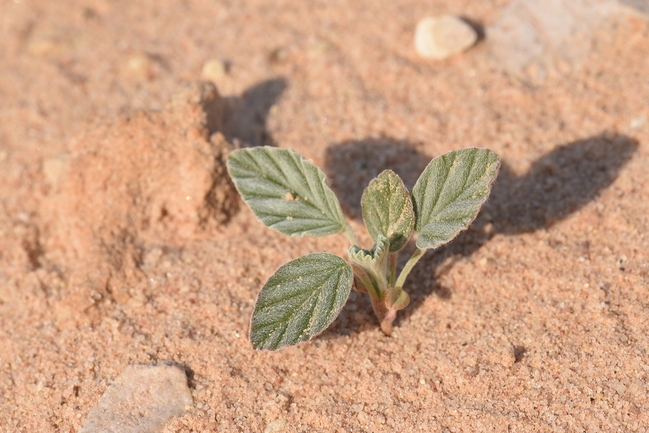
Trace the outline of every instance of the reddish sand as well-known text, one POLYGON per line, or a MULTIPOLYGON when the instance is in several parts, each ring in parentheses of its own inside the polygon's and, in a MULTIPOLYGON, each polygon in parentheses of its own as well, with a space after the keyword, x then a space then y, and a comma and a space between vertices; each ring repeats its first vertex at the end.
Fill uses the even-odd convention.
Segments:
POLYGON ((453 59, 437 62, 418 59, 411 36, 418 18, 435 13, 456 13, 486 25, 493 22, 506 1, 352 2, 184 1, 6 0, 0 22, 0 432, 75 432, 109 385, 131 363, 175 363, 187 368, 194 403, 185 415, 168 422, 165 432, 215 431, 232 432, 483 432, 644 432, 649 430, 649 79, 649 22, 631 17, 594 36, 593 48, 584 67, 535 85, 505 74, 489 61, 487 40, 453 59), (312 341, 276 352, 253 352, 246 338, 254 299, 266 279, 284 262, 315 250, 346 254, 345 236, 291 239, 265 228, 237 198, 223 168, 224 155, 236 145, 273 145, 294 149, 324 168, 365 248, 371 245, 359 219, 359 199, 365 184, 386 167, 396 170, 410 188, 431 157, 465 146, 491 147, 504 163, 492 197, 472 227, 447 247, 427 254, 406 282, 413 303, 398 317, 392 338, 382 335, 365 294, 354 293, 333 326, 312 341), (205 62, 224 60, 225 73, 209 75, 218 89, 200 80, 205 62))

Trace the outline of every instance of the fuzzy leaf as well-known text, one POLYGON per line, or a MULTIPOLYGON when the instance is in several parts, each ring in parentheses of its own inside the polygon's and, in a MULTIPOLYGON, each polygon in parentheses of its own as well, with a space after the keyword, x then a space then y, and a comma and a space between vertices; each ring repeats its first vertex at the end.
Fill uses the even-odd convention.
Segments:
POLYGON ((269 227, 291 236, 303 236, 307 235, 322 236, 340 232, 346 225, 338 199, 328 185, 325 174, 317 167, 292 150, 268 147, 258 147, 238 150, 230 154, 227 165, 231 177, 244 200, 259 219, 269 227))
POLYGON ((390 170, 385 170, 375 179, 370 182, 363 194, 361 203, 363 219, 372 238, 376 243, 379 235, 386 237, 390 243, 390 252, 397 252, 403 247, 410 237, 413 229, 415 220, 413 207, 409 192, 398 175, 390 170))
POLYGON ((255 349, 276 350, 284 346, 294 345, 310 339, 328 327, 338 315, 349 296, 353 281, 353 272, 351 266, 338 256, 327 253, 312 253, 289 262, 280 267, 268 280, 262 289, 257 299, 251 322, 250 341, 255 349))
POLYGON ((350 246, 348 253, 355 274, 361 281, 372 298, 381 299, 383 295, 383 291, 387 286, 386 272, 389 249, 390 244, 387 238, 379 234, 377 242, 371 250, 364 250, 355 245, 350 246))
POLYGON ((354 244, 349 248, 348 255, 352 261, 364 266, 369 267, 378 266, 382 268, 386 266, 389 249, 389 242, 387 238, 379 234, 376 244, 369 250, 362 249, 354 244))
POLYGON ((500 164, 498 157, 493 151, 487 149, 468 148, 449 152, 432 160, 428 165, 414 186, 412 195, 416 219, 415 229, 419 234, 416 246, 421 249, 436 248, 448 242, 472 222, 490 193, 491 185, 495 178, 500 164))

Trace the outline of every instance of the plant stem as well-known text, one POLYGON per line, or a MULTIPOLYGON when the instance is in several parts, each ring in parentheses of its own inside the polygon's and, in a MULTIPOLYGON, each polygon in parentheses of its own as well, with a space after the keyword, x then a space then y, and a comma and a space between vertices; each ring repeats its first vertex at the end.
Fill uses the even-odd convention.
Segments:
POLYGON ((383 333, 387 336, 391 336, 393 328, 393 323, 396 317, 396 310, 388 310, 385 316, 381 319, 380 324, 381 329, 383 333))
POLYGON ((344 233, 345 235, 352 245, 359 245, 358 241, 350 225, 346 221, 344 229, 344 233))
POLYGON ((387 308, 385 304, 384 300, 371 298, 372 304, 373 309, 376 315, 379 320, 381 329, 386 336, 391 336, 393 326, 392 325, 396 317, 396 310, 387 308))
POLYGON ((396 268, 397 264, 398 252, 394 252, 396 253, 390 253, 389 256, 389 265, 388 282, 388 286, 393 288, 396 277, 396 268))
POLYGON ((417 248, 408 261, 404 267, 398 278, 396 282, 395 287, 399 288, 403 288, 406 279, 412 269, 424 254, 427 250, 417 248))

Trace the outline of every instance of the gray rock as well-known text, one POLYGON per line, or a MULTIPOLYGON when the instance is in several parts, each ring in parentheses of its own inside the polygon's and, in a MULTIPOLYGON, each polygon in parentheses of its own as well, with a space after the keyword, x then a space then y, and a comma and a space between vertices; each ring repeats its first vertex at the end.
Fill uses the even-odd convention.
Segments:
POLYGON ((191 394, 187 384, 187 378, 185 372, 179 367, 163 365, 156 366, 138 365, 130 365, 120 374, 102 396, 96 406, 92 408, 78 433, 154 433, 161 432, 165 423, 173 417, 181 415, 192 402, 191 394))
POLYGON ((414 43, 417 53, 423 57, 433 59, 444 59, 460 53, 474 45, 477 40, 478 36, 475 30, 468 24, 460 18, 450 15, 442 15, 440 16, 423 18, 417 24, 415 31, 414 43))
POLYGON ((645 18, 649 18, 649 0, 619 0, 620 4, 627 6, 640 14, 644 14, 645 18))
POLYGON ((649 1, 645 0, 513 0, 504 8, 496 22, 486 30, 488 54, 494 65, 524 79, 535 81, 543 81, 549 76, 563 74, 581 67, 589 55, 595 35, 598 30, 625 15, 642 15, 644 10, 649 10, 649 1))

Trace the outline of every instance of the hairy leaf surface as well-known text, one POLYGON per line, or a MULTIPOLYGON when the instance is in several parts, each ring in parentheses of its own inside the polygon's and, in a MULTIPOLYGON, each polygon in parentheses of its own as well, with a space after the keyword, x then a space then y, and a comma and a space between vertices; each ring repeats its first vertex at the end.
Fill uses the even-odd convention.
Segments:
POLYGON ((340 232, 346 225, 338 199, 328 185, 325 174, 317 167, 292 150, 268 147, 258 147, 237 150, 229 155, 228 162, 228 169, 237 189, 244 200, 259 219, 269 227, 291 236, 303 236, 307 235, 322 236, 340 232))
POLYGON ((415 229, 419 234, 416 247, 423 249, 436 248, 450 241, 462 230, 466 229, 476 216, 489 194, 500 164, 498 157, 493 151, 487 149, 468 148, 449 152, 432 160, 426 168, 414 186, 412 196, 416 220, 415 229))
POLYGON ((385 170, 375 179, 370 182, 363 194, 361 203, 363 219, 368 230, 374 241, 378 242, 379 235, 386 237, 390 244, 390 252, 397 252, 403 247, 410 237, 413 229, 415 220, 413 206, 409 193, 403 182, 397 174, 390 170, 385 170))
POLYGON ((387 238, 379 233, 377 242, 371 250, 364 250, 353 244, 348 251, 348 256, 350 259, 355 274, 361 281, 370 295, 374 298, 380 299, 383 295, 382 291, 387 287, 387 276, 386 278, 388 256, 390 244, 387 238))
POLYGON ((250 341, 255 349, 276 350, 284 346, 294 345, 310 339, 328 327, 338 315, 349 296, 353 282, 353 272, 351 266, 338 256, 327 253, 312 253, 289 262, 282 266, 271 276, 262 289, 257 299, 251 322, 250 341))

